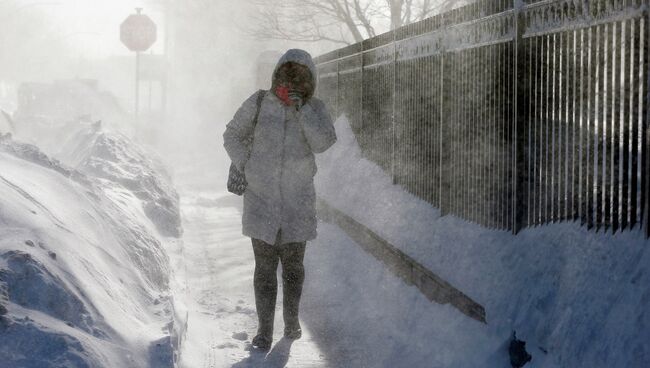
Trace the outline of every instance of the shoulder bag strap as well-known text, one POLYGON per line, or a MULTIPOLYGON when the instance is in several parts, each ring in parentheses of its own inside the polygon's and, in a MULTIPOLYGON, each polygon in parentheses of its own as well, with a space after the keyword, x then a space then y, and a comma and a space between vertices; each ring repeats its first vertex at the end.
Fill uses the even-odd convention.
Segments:
POLYGON ((258 91, 257 102, 257 108, 255 116, 253 122, 253 130, 256 127, 261 107, 261 105, 266 94, 266 90, 260 90, 258 91))

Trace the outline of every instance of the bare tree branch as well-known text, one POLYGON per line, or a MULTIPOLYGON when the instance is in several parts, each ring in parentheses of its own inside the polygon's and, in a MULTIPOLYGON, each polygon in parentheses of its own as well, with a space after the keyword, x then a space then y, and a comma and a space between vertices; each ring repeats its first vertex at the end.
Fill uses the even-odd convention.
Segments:
POLYGON ((412 20, 413 0, 405 0, 403 5, 404 7, 403 11, 402 24, 409 24, 413 21, 412 20))
POLYGON ((376 35, 374 27, 371 24, 368 18, 368 8, 370 7, 370 3, 363 9, 360 0, 354 0, 354 8, 356 17, 360 20, 368 35, 368 37, 373 37, 376 35))
POLYGON ((390 25, 390 29, 396 29, 402 26, 402 21, 403 6, 404 0, 388 0, 389 4, 391 24, 390 25))
MULTIPOLYGON (((348 44, 352 42, 359 42, 366 38, 373 37, 389 29, 395 29, 412 22, 422 20, 446 9, 450 9, 460 2, 456 0, 249 0, 257 8, 256 25, 248 33, 262 39, 279 39, 315 42, 324 40, 341 44, 348 44)), ((207 0, 198 0, 205 2, 211 2, 207 0)))

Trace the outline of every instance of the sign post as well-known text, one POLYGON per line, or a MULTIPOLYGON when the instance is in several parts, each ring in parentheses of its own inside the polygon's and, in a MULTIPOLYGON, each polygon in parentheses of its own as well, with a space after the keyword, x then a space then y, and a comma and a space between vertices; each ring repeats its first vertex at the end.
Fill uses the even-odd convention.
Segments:
POLYGON ((135 107, 134 112, 136 124, 138 122, 139 118, 139 92, 140 82, 139 84, 140 78, 140 51, 136 51, 136 55, 135 76, 135 107))
POLYGON ((142 8, 136 8, 136 14, 129 15, 123 22, 120 27, 120 39, 125 46, 130 50, 136 52, 135 83, 135 118, 137 123, 139 112, 139 92, 140 70, 140 54, 148 49, 155 43, 157 36, 157 29, 155 24, 148 16, 141 13, 142 8))

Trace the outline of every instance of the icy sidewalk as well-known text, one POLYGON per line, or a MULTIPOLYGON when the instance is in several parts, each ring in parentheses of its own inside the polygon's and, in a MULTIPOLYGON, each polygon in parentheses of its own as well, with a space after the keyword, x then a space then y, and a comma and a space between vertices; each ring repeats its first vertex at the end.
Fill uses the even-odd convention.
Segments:
MULTIPOLYGON (((253 280, 254 260, 250 239, 241 235, 241 199, 227 193, 199 193, 190 191, 181 195, 181 207, 185 232, 184 241, 185 245, 184 254, 187 290, 185 303, 189 313, 187 330, 181 353, 180 368, 254 367, 327 367, 327 362, 315 344, 307 327, 303 321, 303 337, 293 342, 282 338, 283 329, 282 314, 281 281, 277 302, 274 344, 268 355, 250 349, 250 343, 256 331, 257 323, 253 292, 253 280)), ((180 257, 179 253, 171 257, 180 257)))

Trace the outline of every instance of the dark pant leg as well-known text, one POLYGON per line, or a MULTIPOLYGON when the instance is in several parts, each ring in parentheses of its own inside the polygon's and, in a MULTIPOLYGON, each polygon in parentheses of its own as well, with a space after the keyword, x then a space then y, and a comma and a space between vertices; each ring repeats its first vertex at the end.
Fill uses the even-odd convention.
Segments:
POLYGON ((298 312, 304 278, 304 271, 303 260, 306 246, 306 242, 301 242, 297 243, 292 243, 282 244, 280 248, 280 258, 282 265, 283 291, 283 314, 285 326, 291 328, 297 328, 299 324, 298 312))
POLYGON ((275 247, 266 243, 261 240, 252 238, 252 242, 255 258, 254 284, 256 308, 259 322, 258 333, 263 334, 272 338, 275 308, 277 292, 277 282, 276 273, 279 259, 279 255, 275 247))

